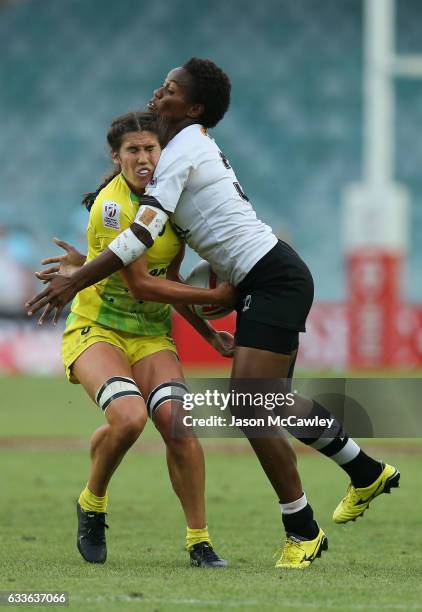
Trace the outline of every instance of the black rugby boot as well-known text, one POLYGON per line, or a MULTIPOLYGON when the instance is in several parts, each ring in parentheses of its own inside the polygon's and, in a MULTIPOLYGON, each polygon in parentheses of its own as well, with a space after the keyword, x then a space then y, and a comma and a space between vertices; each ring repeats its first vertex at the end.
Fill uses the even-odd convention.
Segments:
POLYGON ((77 503, 78 530, 77 533, 77 546, 80 553, 85 560, 91 563, 96 563, 100 564, 105 563, 107 556, 107 550, 105 534, 105 530, 108 526, 105 521, 106 513, 88 512, 83 510, 79 503, 77 503))
POLYGON ((201 542, 194 545, 189 552, 191 566, 198 567, 214 568, 227 567, 229 562, 219 557, 212 547, 208 542, 201 542))

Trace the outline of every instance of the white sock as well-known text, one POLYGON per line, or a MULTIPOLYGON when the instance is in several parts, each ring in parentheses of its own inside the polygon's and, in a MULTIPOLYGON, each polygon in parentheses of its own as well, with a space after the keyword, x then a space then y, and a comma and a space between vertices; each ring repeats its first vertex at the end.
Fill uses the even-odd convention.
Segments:
POLYGON ((301 510, 307 506, 307 501, 306 494, 304 493, 298 500, 291 502, 285 504, 280 502, 280 508, 282 514, 292 514, 297 512, 301 510))
POLYGON ((360 448, 353 440, 349 438, 345 446, 339 451, 335 454, 329 457, 340 466, 344 464, 348 463, 354 459, 360 453, 360 448))

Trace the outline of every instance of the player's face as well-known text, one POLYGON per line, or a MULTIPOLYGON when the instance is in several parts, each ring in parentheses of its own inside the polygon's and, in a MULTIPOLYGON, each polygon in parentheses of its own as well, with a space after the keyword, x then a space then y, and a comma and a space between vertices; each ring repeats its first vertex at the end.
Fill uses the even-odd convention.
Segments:
POLYGON ((155 90, 153 96, 148 105, 149 109, 156 113, 167 123, 171 125, 176 125, 187 120, 193 123, 202 112, 204 108, 199 104, 194 104, 190 99, 190 94, 193 84, 191 75, 184 68, 174 68, 167 76, 162 86, 155 90))
POLYGON ((113 161, 120 165, 122 173, 130 187, 136 193, 143 194, 146 186, 150 181, 160 156, 161 150, 157 136, 153 132, 144 131, 142 132, 131 132, 124 135, 119 151, 113 153, 113 161))

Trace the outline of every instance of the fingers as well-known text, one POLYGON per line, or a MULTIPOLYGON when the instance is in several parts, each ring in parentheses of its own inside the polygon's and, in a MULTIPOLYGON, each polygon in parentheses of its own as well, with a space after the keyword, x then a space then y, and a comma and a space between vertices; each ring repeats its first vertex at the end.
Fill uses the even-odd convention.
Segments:
POLYGON ((52 267, 35 272, 36 277, 37 276, 39 275, 43 275, 54 274, 59 273, 60 269, 60 266, 52 266, 52 267))
POLYGON ((59 319, 64 307, 64 305, 61 305, 56 307, 56 311, 53 320, 53 324, 54 326, 57 325, 59 319))
POLYGON ((41 272, 35 272, 34 275, 45 284, 49 283, 56 275, 57 277, 58 272, 39 271, 41 272))
POLYGON ((41 271, 34 273, 36 277, 42 280, 47 280, 51 281, 56 275, 57 277, 57 272, 53 271, 52 272, 44 271, 41 271))
POLYGON ((47 294, 47 296, 37 300, 30 305, 27 313, 29 317, 30 316, 36 312, 38 311, 49 303, 50 298, 47 294))
POLYGON ((44 322, 48 319, 50 314, 53 309, 53 305, 52 307, 51 304, 48 303, 45 308, 42 314, 37 323, 39 325, 43 325, 44 322))
POLYGON ((66 255, 62 255, 58 256, 54 256, 42 259, 41 262, 44 266, 45 265, 53 263, 61 263, 66 257, 66 255))
POLYGON ((47 269, 38 271, 33 274, 39 279, 43 281, 46 281, 51 280, 52 277, 59 273, 60 268, 58 266, 54 266, 47 269))
MULTIPOLYGON (((61 263, 66 257, 66 255, 58 255, 42 259, 41 262, 44 265, 55 263, 61 263)), ((70 244, 56 237, 53 238, 53 242, 68 253, 74 249, 70 244)))
POLYGON ((48 297, 50 289, 48 288, 43 291, 37 294, 30 300, 25 303, 25 306, 28 310, 28 315, 31 315, 38 310, 48 302, 48 297), (36 309, 33 308, 34 305, 37 305, 36 309), (43 302, 40 305, 39 302, 43 302))
POLYGON ((60 239, 55 237, 54 239, 53 237, 53 242, 58 246, 65 250, 67 252, 74 250, 72 246, 68 243, 60 239))

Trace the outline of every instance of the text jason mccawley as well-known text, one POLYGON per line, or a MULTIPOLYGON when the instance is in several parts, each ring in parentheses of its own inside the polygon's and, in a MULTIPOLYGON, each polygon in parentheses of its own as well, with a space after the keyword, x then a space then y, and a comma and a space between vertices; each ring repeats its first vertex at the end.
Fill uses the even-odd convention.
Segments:
MULTIPOLYGON (((230 406, 251 406, 263 408, 269 411, 279 407, 292 407, 295 402, 294 392, 284 394, 280 393, 244 393, 232 391, 228 393, 223 393, 216 390, 208 390, 204 393, 186 393, 183 398, 183 409, 189 411, 196 406, 203 407, 205 406, 219 408, 222 412, 230 406)), ((240 417, 233 415, 229 418, 214 415, 198 418, 190 414, 183 417, 183 425, 190 427, 228 427, 235 426, 246 427, 250 426, 255 427, 318 427, 331 428, 334 422, 333 418, 305 417, 300 417, 296 415, 282 416, 272 413, 260 418, 240 417)))

